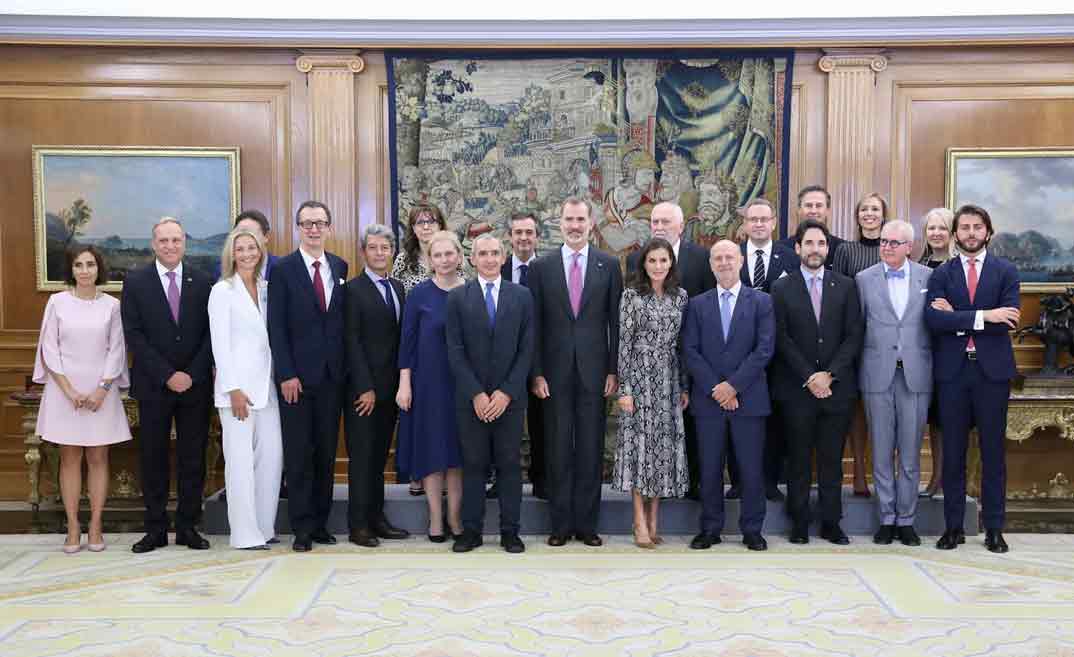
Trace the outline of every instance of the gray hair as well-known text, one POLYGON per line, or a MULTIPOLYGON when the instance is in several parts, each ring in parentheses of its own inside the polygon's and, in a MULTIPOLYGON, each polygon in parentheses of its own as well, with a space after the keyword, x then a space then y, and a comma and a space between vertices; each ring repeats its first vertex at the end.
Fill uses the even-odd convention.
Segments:
POLYGON ((669 201, 665 201, 656 204, 652 209, 651 214, 661 207, 669 207, 673 210, 675 215, 680 224, 684 222, 684 214, 682 208, 677 204, 669 201))
POLYGON ((163 216, 152 226, 152 234, 155 239, 155 237, 158 227, 167 224, 173 224, 178 225, 185 237, 185 230, 180 220, 170 216, 163 216))
POLYGON ((366 248, 369 238, 374 237, 381 237, 385 239, 392 245, 394 251, 394 241, 395 235, 385 224, 374 223, 366 226, 360 235, 360 245, 363 250, 366 248))
POLYGON ((504 252, 503 242, 500 238, 490 233, 484 233, 479 235, 473 239, 471 244, 472 250, 476 250, 478 243, 482 241, 488 241, 490 240, 496 242, 500 247, 502 252, 504 252))
POLYGON ((896 229, 901 229, 903 237, 909 242, 913 242, 915 238, 915 231, 913 225, 904 220, 898 219, 894 219, 886 222, 883 226, 881 232, 892 227, 896 229))

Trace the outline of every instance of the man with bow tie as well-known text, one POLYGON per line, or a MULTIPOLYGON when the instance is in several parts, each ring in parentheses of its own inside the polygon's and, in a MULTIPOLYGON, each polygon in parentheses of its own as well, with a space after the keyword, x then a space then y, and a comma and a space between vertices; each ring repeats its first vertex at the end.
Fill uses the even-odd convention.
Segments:
POLYGON ((891 544, 896 537, 905 546, 921 545, 914 526, 920 479, 920 450, 932 389, 932 358, 930 334, 924 319, 928 281, 933 270, 907 259, 914 240, 914 228, 906 221, 894 220, 883 225, 880 240, 880 262, 858 273, 855 278, 866 331, 860 366, 860 385, 872 440, 874 481, 876 488, 880 526, 873 539, 876 544, 891 544))

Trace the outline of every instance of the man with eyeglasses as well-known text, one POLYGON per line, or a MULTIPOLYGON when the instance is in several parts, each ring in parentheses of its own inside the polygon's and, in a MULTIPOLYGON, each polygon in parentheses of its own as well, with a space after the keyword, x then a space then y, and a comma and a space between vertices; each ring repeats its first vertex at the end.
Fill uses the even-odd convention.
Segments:
POLYGON ((290 523, 294 534, 293 549, 297 552, 310 551, 313 542, 332 545, 337 541, 327 530, 327 520, 331 508, 336 449, 347 366, 344 347, 344 285, 349 267, 341 258, 325 251, 325 242, 331 231, 331 216, 328 207, 319 201, 304 201, 295 215, 301 244, 295 252, 280 259, 273 270, 268 299, 268 324, 275 376, 279 391, 285 465, 288 475, 290 523))
POLYGON ((903 220, 892 220, 883 226, 879 243, 881 261, 858 273, 855 278, 865 324, 865 339, 860 363, 860 385, 872 442, 873 474, 876 491, 880 526, 873 538, 874 543, 888 545, 896 538, 905 546, 919 546, 921 541, 914 528, 920 478, 920 450, 932 389, 932 358, 930 334, 924 318, 928 283, 932 270, 907 258, 914 242, 914 228, 903 220))

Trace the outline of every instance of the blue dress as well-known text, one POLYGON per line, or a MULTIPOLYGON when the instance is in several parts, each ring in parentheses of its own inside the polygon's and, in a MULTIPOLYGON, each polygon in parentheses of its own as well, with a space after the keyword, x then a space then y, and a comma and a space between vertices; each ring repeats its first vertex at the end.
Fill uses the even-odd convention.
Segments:
POLYGON ((461 467, 461 454, 456 420, 454 382, 448 362, 445 331, 447 291, 440 289, 430 278, 416 286, 407 294, 402 321, 402 330, 399 357, 399 369, 411 369, 412 402, 410 412, 401 412, 398 436, 398 460, 400 468, 414 480, 452 468, 461 467))

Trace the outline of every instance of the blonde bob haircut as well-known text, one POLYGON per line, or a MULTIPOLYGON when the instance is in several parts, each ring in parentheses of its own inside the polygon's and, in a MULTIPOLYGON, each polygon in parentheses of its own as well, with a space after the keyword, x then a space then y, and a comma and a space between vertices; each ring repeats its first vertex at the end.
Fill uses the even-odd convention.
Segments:
POLYGON ((437 242, 450 242, 459 256, 463 256, 463 249, 458 237, 454 232, 446 230, 440 230, 433 234, 428 241, 428 253, 431 254, 432 248, 437 242))
POLYGON ((259 258, 255 270, 260 277, 266 259, 264 242, 261 236, 245 228, 235 228, 228 234, 221 252, 221 280, 228 280, 236 273, 235 259, 233 250, 235 241, 240 237, 247 236, 253 239, 259 250, 259 258))

